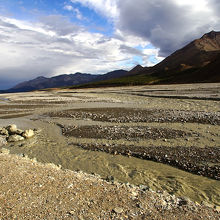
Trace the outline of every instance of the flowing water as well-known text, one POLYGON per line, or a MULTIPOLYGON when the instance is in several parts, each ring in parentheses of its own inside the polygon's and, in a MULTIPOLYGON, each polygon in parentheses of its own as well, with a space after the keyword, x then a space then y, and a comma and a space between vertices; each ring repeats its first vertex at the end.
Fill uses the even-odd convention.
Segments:
MULTIPOLYGON (((15 101, 27 104, 39 104, 42 106, 34 109, 31 116, 16 118, 4 119, 0 119, 0 126, 4 126, 10 124, 17 124, 19 129, 35 128, 40 130, 35 137, 27 141, 14 144, 9 144, 5 147, 9 149, 11 153, 20 154, 24 154, 31 158, 35 158, 39 161, 45 163, 53 163, 61 166, 65 169, 77 170, 81 170, 88 173, 94 173, 98 174, 103 178, 109 176, 113 176, 117 181, 126 183, 127 182, 137 185, 145 185, 156 191, 159 190, 165 190, 172 194, 179 196, 184 196, 200 203, 205 201, 212 204, 220 206, 220 181, 215 180, 189 173, 164 164, 118 155, 112 155, 101 152, 88 151, 77 147, 72 143, 82 143, 82 138, 67 138, 62 135, 60 129, 53 120, 46 121, 46 119, 39 117, 42 113, 58 109, 62 110, 70 108, 82 108, 113 107, 155 109, 181 109, 193 111, 198 111, 215 112, 219 111, 219 102, 214 101, 169 99, 158 99, 132 96, 124 94, 106 94, 89 92, 75 93, 67 92, 69 93, 43 92, 12 94, 6 96, 11 100, 10 105, 15 101), (66 102, 65 104, 61 104, 54 107, 42 107, 44 101, 47 105, 49 100, 66 102), (37 120, 30 120, 34 118, 37 120)), ((180 143, 184 146, 190 147, 191 142, 202 146, 206 145, 211 146, 219 145, 219 126, 214 126, 202 125, 195 123, 194 125, 169 123, 164 126, 181 129, 186 131, 191 130, 201 134, 199 140, 190 139, 190 141, 172 139, 173 146, 179 146, 180 143)), ((84 125, 96 125, 100 123, 89 120, 78 122, 84 125)), ((56 122, 69 123, 77 123, 70 119, 58 118, 56 122)), ((161 145, 161 140, 148 140, 154 142, 155 145, 161 145)), ((3 104, 7 99, 0 97, 0 104, 3 104)), ((162 142, 162 144, 171 145, 171 142, 162 142)), ((28 112, 22 108, 23 114, 28 112)), ((147 144, 143 139, 141 144, 147 144)), ((162 126, 159 123, 153 126, 162 126)), ((6 110, 11 110, 11 106, 6 110)), ((93 143, 97 141, 94 138, 93 143)), ((83 140, 85 142, 91 140, 83 140)))
POLYGON ((5 103, 9 101, 9 99, 1 97, 0 98, 0 103, 5 103))
POLYGON ((55 125, 40 121, 31 121, 27 119, 4 120, 4 124, 16 123, 21 128, 40 128, 41 130, 36 137, 23 144, 16 144, 16 146, 6 146, 13 153, 20 154, 22 153, 27 155, 31 158, 36 158, 38 161, 46 163, 53 163, 61 166, 65 169, 77 170, 81 170, 88 173, 94 173, 99 174, 102 178, 106 178, 108 176, 113 176, 118 182, 128 182, 137 185, 145 185, 156 191, 159 190, 165 190, 172 194, 179 196, 184 196, 188 197, 192 200, 200 203, 204 201, 217 205, 220 205, 219 194, 220 196, 220 181, 214 180, 200 176, 191 174, 167 165, 135 158, 130 158, 119 155, 111 155, 106 153, 83 150, 71 144, 71 139, 62 136, 60 128, 55 125))

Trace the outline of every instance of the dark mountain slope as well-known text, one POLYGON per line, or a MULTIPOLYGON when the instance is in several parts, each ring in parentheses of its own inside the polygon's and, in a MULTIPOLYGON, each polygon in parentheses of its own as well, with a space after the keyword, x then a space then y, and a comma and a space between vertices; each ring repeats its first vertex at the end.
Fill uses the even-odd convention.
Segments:
POLYGON ((178 50, 166 58, 161 62, 151 68, 145 68, 137 73, 141 74, 143 73, 148 74, 152 74, 160 72, 178 72, 180 73, 188 69, 195 68, 201 68, 210 63, 211 62, 215 61, 218 56, 220 53, 220 32, 219 32, 212 31, 208 33, 203 35, 200 39, 197 39, 193 41, 184 47, 182 49, 178 50))
POLYGON ((104 80, 108 80, 124 76, 126 75, 128 71, 122 70, 115 70, 102 75, 96 75, 81 73, 69 74, 60 75, 49 78, 43 77, 43 76, 35 78, 35 79, 23 82, 8 90, 2 91, 5 92, 25 92, 42 89, 51 88, 55 88, 73 86, 87 83, 92 82, 100 81, 104 80))
POLYGON ((127 76, 125 75, 129 72, 128 71, 122 70, 114 70, 116 71, 112 71, 102 75, 100 75, 93 81, 111 80, 109 79, 119 78, 125 76, 127 76))
POLYGON ((88 74, 76 73, 75 74, 71 74, 67 75, 67 74, 57 76, 49 78, 43 77, 42 76, 32 80, 23 82, 10 89, 5 91, 6 92, 24 92, 42 89, 49 88, 61 87, 66 86, 77 85, 89 82, 97 78, 97 75, 88 74))
POLYGON ((152 67, 142 67, 138 65, 130 71, 128 73, 126 77, 122 77, 117 79, 113 79, 109 81, 98 82, 95 86, 128 85, 155 84, 184 83, 209 82, 220 82, 220 32, 211 31, 211 32, 204 35, 199 39, 193 41, 181 49, 175 52, 166 58, 158 64, 152 67))

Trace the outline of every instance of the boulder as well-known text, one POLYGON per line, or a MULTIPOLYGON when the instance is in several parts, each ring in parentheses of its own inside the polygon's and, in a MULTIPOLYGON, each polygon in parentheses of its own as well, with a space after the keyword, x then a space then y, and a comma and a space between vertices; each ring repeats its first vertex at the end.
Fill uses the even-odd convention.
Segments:
POLYGON ((24 131, 20 129, 17 129, 15 133, 15 134, 22 135, 24 131))
POLYGON ((15 142, 24 140, 24 137, 23 137, 19 135, 15 135, 17 134, 13 135, 12 135, 8 137, 7 141, 10 142, 15 142))
POLYGON ((6 137, 5 136, 1 136, 0 134, 0 147, 5 146, 3 145, 7 144, 6 137))
POLYGON ((0 135, 3 135, 8 136, 9 134, 7 129, 3 128, 1 128, 0 131, 0 135))
POLYGON ((8 130, 9 134, 16 134, 17 130, 17 126, 14 124, 10 125, 5 128, 8 130))
POLYGON ((27 129, 29 130, 25 130, 22 134, 23 137, 26 138, 30 138, 34 136, 34 131, 31 129, 27 129))

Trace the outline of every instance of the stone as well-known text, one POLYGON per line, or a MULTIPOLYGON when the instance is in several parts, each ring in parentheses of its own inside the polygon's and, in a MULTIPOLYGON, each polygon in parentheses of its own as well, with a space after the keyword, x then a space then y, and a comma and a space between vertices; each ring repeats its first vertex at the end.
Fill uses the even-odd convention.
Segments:
POLYGON ((7 144, 6 138, 5 137, 0 135, 0 147, 1 147, 7 144))
POLYGON ((213 205, 205 201, 203 201, 202 204, 203 205, 210 208, 213 208, 213 205))
POLYGON ((30 138, 34 136, 34 131, 31 129, 27 129, 29 130, 25 130, 22 135, 24 138, 30 138))
POLYGON ((5 128, 8 130, 9 134, 15 134, 17 130, 17 126, 14 124, 10 125, 5 128))
POLYGON ((24 137, 23 137, 19 135, 15 135, 17 134, 9 136, 7 141, 10 142, 15 142, 24 140, 24 137))
POLYGON ((106 181, 114 183, 114 179, 115 180, 113 176, 107 176, 106 181))
POLYGON ((123 209, 119 207, 117 207, 112 210, 117 214, 121 214, 123 211, 123 209))
POLYGON ((22 134, 24 131, 20 129, 17 129, 15 133, 15 134, 22 135, 22 134))
POLYGON ((0 151, 0 153, 5 154, 9 154, 10 152, 11 151, 5 148, 2 148, 0 151))
POLYGON ((149 189, 149 187, 145 185, 141 185, 139 186, 140 190, 144 191, 148 191, 149 189))
POLYGON ((180 206, 187 205, 189 203, 189 199, 184 197, 179 197, 178 200, 178 205, 180 206))
POLYGON ((7 129, 3 128, 1 128, 0 131, 0 135, 4 135, 8 136, 9 134, 7 129))

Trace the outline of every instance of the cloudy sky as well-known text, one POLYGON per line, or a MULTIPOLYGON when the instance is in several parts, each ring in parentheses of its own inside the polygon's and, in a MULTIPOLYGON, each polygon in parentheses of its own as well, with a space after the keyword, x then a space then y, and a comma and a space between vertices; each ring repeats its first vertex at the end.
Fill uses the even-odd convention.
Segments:
POLYGON ((151 66, 157 63, 176 50, 193 40, 212 30, 220 31, 220 0, 214 0, 96 0, 0 0, 0 89, 10 88, 19 82, 41 76, 50 77, 55 75, 79 72, 87 73, 100 74, 117 69, 130 69, 138 64, 145 66, 151 66))

